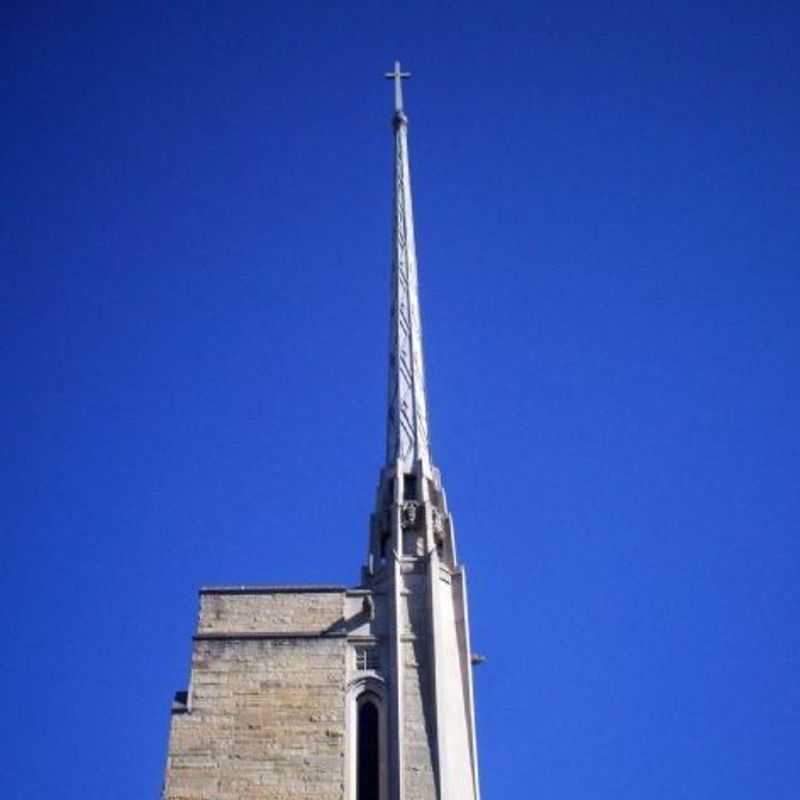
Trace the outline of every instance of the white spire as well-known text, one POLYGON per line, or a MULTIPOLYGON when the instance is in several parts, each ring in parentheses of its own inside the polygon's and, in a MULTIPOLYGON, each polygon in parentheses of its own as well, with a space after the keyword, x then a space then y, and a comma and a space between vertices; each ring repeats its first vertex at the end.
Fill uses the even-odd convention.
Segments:
POLYGON ((389 380, 386 456, 387 467, 399 460, 410 466, 416 461, 430 462, 421 326, 418 292, 417 269, 408 153, 407 130, 408 121, 402 107, 402 79, 410 77, 410 73, 403 73, 397 61, 393 72, 385 75, 395 82, 395 108, 394 121, 395 143, 395 196, 390 331, 389 380))

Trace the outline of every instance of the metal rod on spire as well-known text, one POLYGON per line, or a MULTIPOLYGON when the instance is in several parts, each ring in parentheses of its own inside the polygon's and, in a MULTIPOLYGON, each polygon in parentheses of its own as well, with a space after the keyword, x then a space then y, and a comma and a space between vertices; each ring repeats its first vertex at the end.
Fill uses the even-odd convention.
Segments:
POLYGON ((395 96, 395 113, 403 113, 402 79, 407 79, 411 77, 411 72, 401 72, 400 62, 396 60, 393 72, 385 73, 385 78, 394 80, 395 96))

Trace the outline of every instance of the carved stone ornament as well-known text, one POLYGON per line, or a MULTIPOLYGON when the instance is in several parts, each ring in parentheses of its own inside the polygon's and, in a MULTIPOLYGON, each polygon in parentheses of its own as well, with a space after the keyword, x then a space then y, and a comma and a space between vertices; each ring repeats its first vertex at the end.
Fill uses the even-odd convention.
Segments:
POLYGON ((402 523, 404 527, 412 527, 416 525, 420 503, 413 501, 407 501, 403 503, 402 510, 402 523))
POLYGON ((444 518, 441 512, 437 508, 432 508, 432 522, 433 532, 440 537, 444 535, 444 518))
POLYGON ((368 595, 363 598, 362 604, 362 614, 366 616, 370 621, 374 621, 375 617, 375 604, 373 598, 368 595))

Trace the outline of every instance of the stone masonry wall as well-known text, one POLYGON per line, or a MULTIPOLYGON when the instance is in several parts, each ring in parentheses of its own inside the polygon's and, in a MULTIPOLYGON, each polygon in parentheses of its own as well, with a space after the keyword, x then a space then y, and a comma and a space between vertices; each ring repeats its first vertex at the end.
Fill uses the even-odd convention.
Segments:
POLYGON ((344 797, 346 638, 315 635, 309 632, 325 630, 331 623, 334 606, 342 613, 343 593, 330 592, 323 595, 308 593, 203 595, 199 631, 193 650, 189 712, 173 714, 164 795, 167 800, 340 800, 344 797), (291 634, 307 628, 308 636, 283 636, 275 630, 281 624, 291 634), (251 630, 250 634, 231 636, 233 630, 251 630))
POLYGON ((256 591, 223 590, 201 590, 198 634, 226 632, 231 633, 253 632, 266 633, 319 632, 329 628, 341 619, 343 613, 344 591, 331 590, 323 591, 292 590, 256 591))
POLYGON ((420 573, 403 575, 404 591, 402 596, 401 609, 403 676, 404 724, 405 800, 432 800, 438 796, 435 774, 435 726, 430 678, 432 667, 428 643, 430 633, 427 624, 427 594, 426 577, 420 573))

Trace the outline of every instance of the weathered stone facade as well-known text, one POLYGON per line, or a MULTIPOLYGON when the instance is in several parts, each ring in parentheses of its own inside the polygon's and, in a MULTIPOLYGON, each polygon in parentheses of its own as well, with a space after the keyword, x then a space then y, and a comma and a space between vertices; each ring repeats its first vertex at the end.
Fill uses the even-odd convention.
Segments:
POLYGON ((331 588, 300 590, 242 589, 202 590, 198 632, 194 639, 190 688, 173 709, 164 797, 170 800, 313 800, 341 800, 344 795, 345 769, 345 702, 348 642, 341 631, 329 630, 344 617, 345 589, 331 588))

